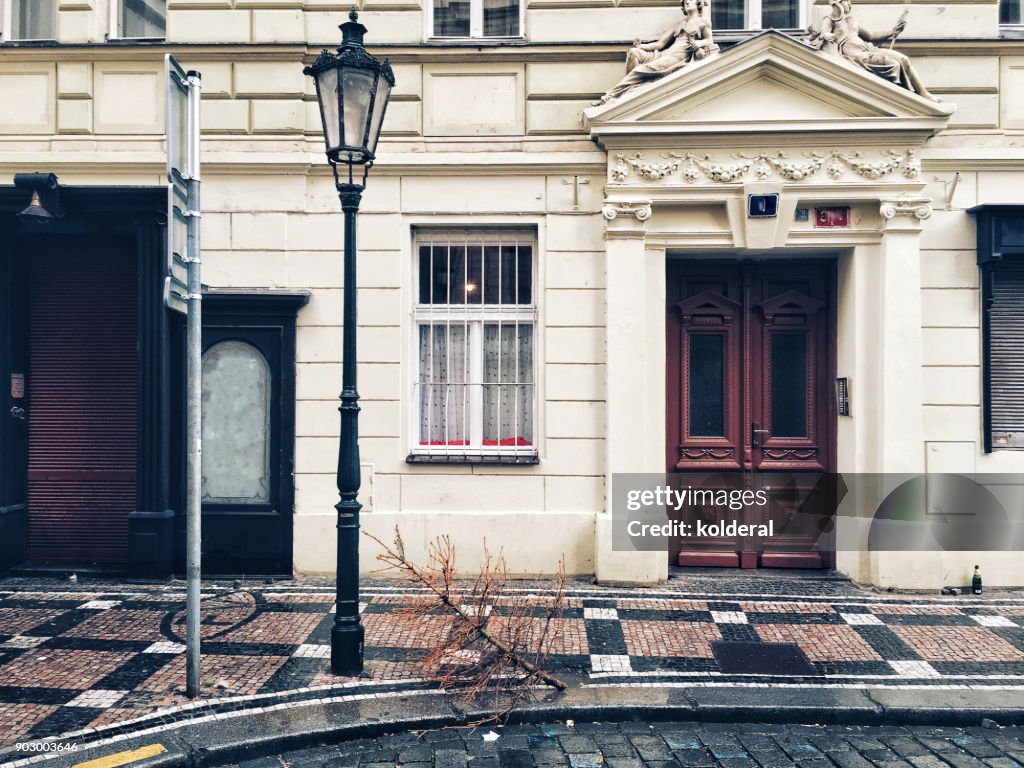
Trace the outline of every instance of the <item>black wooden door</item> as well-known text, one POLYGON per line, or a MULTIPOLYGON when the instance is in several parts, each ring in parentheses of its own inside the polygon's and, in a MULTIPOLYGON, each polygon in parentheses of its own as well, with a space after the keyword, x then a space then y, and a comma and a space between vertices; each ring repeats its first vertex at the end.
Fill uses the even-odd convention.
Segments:
POLYGON ((0 569, 22 562, 25 556, 27 500, 28 416, 29 403, 27 387, 28 361, 28 320, 27 261, 17 257, 18 240, 8 231, 0 231, 4 241, 0 255, 0 345, 3 353, 0 357, 0 404, 0 540, 0 569))
POLYGON ((832 523, 808 513, 807 498, 818 499, 829 488, 826 473, 834 469, 834 414, 832 388, 834 349, 834 272, 832 263, 796 260, 755 262, 674 262, 669 266, 668 379, 668 472, 696 479, 698 486, 719 482, 722 488, 759 494, 767 503, 744 503, 740 509, 711 504, 687 511, 691 523, 736 523, 752 526, 771 525, 771 534, 696 536, 674 541, 673 561, 681 565, 709 565, 751 567, 822 567, 830 564, 830 556, 814 546, 832 523))
POLYGON ((292 559, 292 444, 294 397, 290 383, 294 378, 293 364, 285 366, 286 329, 282 326, 258 327, 221 324, 215 316, 203 326, 203 469, 202 473, 203 571, 212 574, 290 574, 292 559))

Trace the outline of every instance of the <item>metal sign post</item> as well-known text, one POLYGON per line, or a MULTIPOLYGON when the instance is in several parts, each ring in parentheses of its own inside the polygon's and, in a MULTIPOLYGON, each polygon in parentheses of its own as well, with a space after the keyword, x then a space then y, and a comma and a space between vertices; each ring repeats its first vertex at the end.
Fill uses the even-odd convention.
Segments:
POLYGON ((200 167, 199 156, 201 75, 191 70, 188 74, 189 90, 189 161, 190 171, 187 239, 188 243, 187 388, 187 430, 188 434, 187 463, 187 665, 186 692, 189 697, 198 696, 200 689, 200 614, 201 542, 201 455, 202 339, 200 256, 200 167))
POLYGON ((167 223, 167 240, 164 288, 164 301, 169 309, 187 315, 187 296, 188 245, 187 232, 188 190, 190 177, 189 160, 189 101, 190 87, 186 73, 169 53, 165 58, 165 81, 167 89, 166 120, 168 204, 167 223))
POLYGON ((200 121, 201 75, 194 71, 185 73, 171 56, 167 55, 168 108, 167 117, 169 208, 168 221, 168 274, 165 281, 165 300, 169 308, 187 314, 186 352, 187 366, 187 492, 186 496, 187 538, 186 571, 186 694, 193 699, 200 691, 201 485, 201 417, 202 373, 200 245, 200 121))

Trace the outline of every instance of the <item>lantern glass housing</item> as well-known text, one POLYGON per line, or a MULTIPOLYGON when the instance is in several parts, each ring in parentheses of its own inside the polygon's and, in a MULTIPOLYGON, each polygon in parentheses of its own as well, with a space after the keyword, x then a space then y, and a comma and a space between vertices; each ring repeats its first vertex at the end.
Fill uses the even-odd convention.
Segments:
POLYGON ((361 165, 372 164, 391 90, 396 81, 388 61, 379 61, 365 50, 362 41, 366 28, 357 21, 357 12, 351 11, 348 22, 340 26, 343 34, 342 44, 336 55, 324 50, 314 64, 304 70, 305 74, 313 76, 315 80, 328 158, 334 163, 361 165))

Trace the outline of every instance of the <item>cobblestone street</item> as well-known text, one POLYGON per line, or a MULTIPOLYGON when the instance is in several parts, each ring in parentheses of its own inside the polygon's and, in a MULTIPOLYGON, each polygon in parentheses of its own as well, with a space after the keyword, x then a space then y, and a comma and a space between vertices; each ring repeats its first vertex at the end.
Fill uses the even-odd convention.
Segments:
MULTIPOLYGON (((251 709, 271 710, 338 700, 404 699, 428 693, 430 686, 420 678, 419 664, 432 635, 444 628, 446 618, 403 615, 398 609, 424 595, 404 583, 379 580, 364 583, 361 610, 366 633, 365 671, 361 678, 338 678, 329 671, 329 646, 334 596, 331 582, 306 579, 268 584, 206 584, 203 603, 202 696, 193 702, 184 697, 184 595, 181 585, 132 585, 95 581, 72 585, 56 580, 10 578, 0 584, 0 759, 26 741, 58 737, 97 740, 186 721, 194 723, 244 716, 251 709)), ((1024 596, 1016 592, 989 592, 980 598, 878 593, 839 579, 704 576, 688 573, 654 589, 606 589, 582 580, 570 581, 563 618, 559 619, 547 666, 573 686, 613 698, 648 689, 748 690, 752 689, 958 691, 1024 691, 1024 596)), ((547 583, 520 581, 513 589, 540 596, 547 583)))
POLYGON ((565 766, 573 768, 677 768, 834 768, 1015 768, 1024 763, 1024 729, 901 727, 803 726, 627 722, 525 725, 475 729, 447 729, 418 735, 409 733, 290 752, 235 764, 239 768, 483 768, 523 768, 565 766))

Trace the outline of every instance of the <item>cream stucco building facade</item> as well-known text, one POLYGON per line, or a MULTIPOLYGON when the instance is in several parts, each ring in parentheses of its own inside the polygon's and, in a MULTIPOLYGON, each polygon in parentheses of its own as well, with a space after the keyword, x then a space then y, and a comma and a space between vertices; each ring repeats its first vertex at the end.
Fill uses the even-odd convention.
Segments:
MULTIPOLYGON (((517 574, 550 574, 564 555, 567 571, 609 582, 652 583, 669 577, 668 553, 616 552, 611 545, 610 480, 617 473, 665 473, 692 390, 685 382, 700 350, 671 354, 681 288, 696 263, 710 281, 791 280, 772 271, 814 264, 821 276, 821 358, 801 345, 806 385, 800 420, 817 428, 814 447, 783 440, 776 458, 814 455, 817 468, 854 473, 1024 472, 1024 452, 986 445, 986 344, 982 283, 975 206, 1012 222, 1024 200, 1024 41, 1001 22, 996 1, 910 2, 904 50, 941 103, 932 102, 800 42, 800 31, 715 30, 723 51, 600 107, 591 104, 621 77, 627 40, 652 37, 679 17, 669 0, 521 0, 513 35, 489 38, 475 30, 481 10, 469 3, 475 36, 433 35, 444 2, 427 9, 417 0, 360 0, 370 51, 390 58, 398 80, 359 217, 359 372, 364 528, 385 539, 399 525, 408 551, 420 555, 438 533, 451 535, 468 570, 487 545, 502 548, 517 574), (779 195, 776 217, 749 217, 749 195, 779 195), (834 412, 835 378, 849 382, 850 417, 834 412), (847 210, 841 226, 816 226, 824 209, 847 210), (506 276, 488 299, 487 275, 506 276)), ((168 0, 165 32, 154 39, 118 38, 118 0, 58 0, 51 43, 19 43, 8 25, 0 52, 0 183, 23 171, 57 173, 68 218, 74 214, 74 188, 162 188, 166 183, 164 54, 203 74, 203 281, 215 295, 294 295, 294 423, 281 434, 295 449, 278 477, 295 480, 287 518, 290 568, 304 574, 333 572, 340 357, 342 215, 322 147, 314 85, 301 71, 323 46, 335 47, 348 5, 328 0, 168 0)), ((989 584, 1024 584, 1020 552, 869 552, 839 551, 832 565, 856 579, 882 586, 925 588, 964 582, 979 561, 989 584)), ((728 359, 708 402, 724 410, 721 441, 683 437, 675 458, 743 450, 751 416, 729 412, 728 359), (735 415, 736 445, 724 447, 735 415)), ((899 4, 862 2, 856 12, 872 28, 893 24, 899 4)), ((34 469, 29 452, 28 551, 43 534, 31 518, 34 469)), ((800 28, 829 11, 821 3, 794 9, 800 28)), ((1003 504, 1024 520, 1024 495, 1008 486, 1003 504)), ((172 520, 176 515, 173 490, 149 505, 172 520)), ((10 228, 7 251, 12 263, 26 239, 10 228)), ((749 348, 735 378, 749 388, 749 348)), ((374 546, 363 543, 363 569, 374 570, 374 546)))

